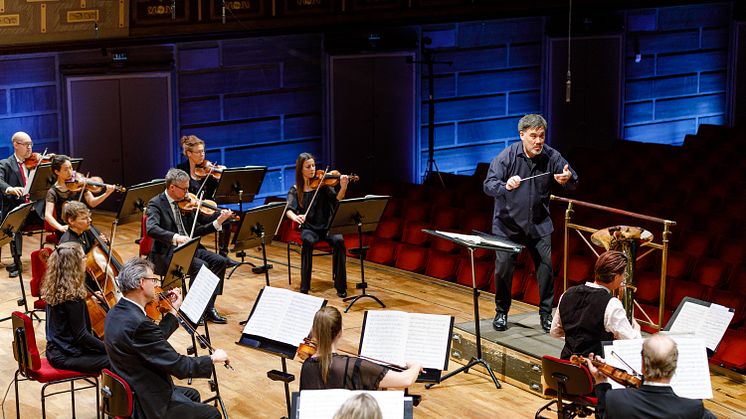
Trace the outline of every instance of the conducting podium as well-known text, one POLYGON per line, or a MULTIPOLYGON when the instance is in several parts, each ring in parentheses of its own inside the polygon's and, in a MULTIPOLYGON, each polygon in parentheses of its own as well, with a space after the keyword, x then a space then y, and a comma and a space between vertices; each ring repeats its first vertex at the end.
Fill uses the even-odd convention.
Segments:
MULTIPOLYGON (((468 249, 470 258, 473 293, 474 319, 476 335, 476 342, 477 356, 471 359, 469 363, 462 367, 442 377, 441 382, 461 372, 468 372, 470 368, 476 365, 482 365, 488 372, 497 389, 502 388, 488 363, 482 359, 481 334, 480 326, 479 305, 479 299, 480 291, 476 286, 476 281, 474 255, 474 250, 479 248, 518 254, 522 249, 521 245, 511 242, 505 239, 478 232, 474 235, 423 229, 425 233, 454 242, 468 249)), ((436 383, 426 384, 426 388, 430 388, 436 383)))
POLYGON ((364 273, 364 260, 368 247, 363 245, 362 234, 376 229, 390 197, 384 196, 369 195, 361 198, 346 199, 339 202, 329 226, 329 234, 344 234, 357 233, 359 245, 358 249, 350 249, 351 254, 358 253, 361 273, 361 282, 356 284, 356 288, 362 290, 362 294, 345 298, 344 302, 350 302, 344 312, 348 312, 355 302, 363 298, 370 298, 377 302, 380 306, 385 308, 385 304, 374 295, 366 293, 367 286, 364 273))

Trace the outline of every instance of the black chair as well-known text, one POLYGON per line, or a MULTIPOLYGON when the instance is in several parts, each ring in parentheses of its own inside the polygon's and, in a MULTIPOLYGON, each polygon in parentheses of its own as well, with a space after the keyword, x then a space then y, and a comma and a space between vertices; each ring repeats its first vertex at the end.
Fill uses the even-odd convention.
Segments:
POLYGON ((594 414, 598 399, 594 396, 594 384, 591 374, 585 365, 576 365, 567 360, 563 360, 550 356, 542 356, 542 368, 545 385, 544 390, 544 395, 557 399, 551 401, 538 410, 535 415, 536 419, 542 418, 541 413, 546 410, 551 413, 554 404, 558 419, 581 417, 587 417, 594 414))
POLYGON ((127 382, 121 377, 115 373, 107 369, 102 369, 102 382, 101 391, 102 401, 101 410, 104 415, 120 419, 130 418, 132 416, 134 407, 134 393, 127 382))

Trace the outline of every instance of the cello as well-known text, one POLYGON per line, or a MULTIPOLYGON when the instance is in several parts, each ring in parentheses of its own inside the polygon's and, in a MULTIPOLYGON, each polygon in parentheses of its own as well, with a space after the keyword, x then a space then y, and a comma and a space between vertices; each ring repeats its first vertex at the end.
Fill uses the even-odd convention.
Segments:
POLYGON ((95 245, 91 248, 86 256, 86 271, 94 280, 98 286, 103 297, 103 301, 94 301, 99 299, 94 295, 89 296, 86 301, 91 319, 92 329, 101 337, 103 337, 103 319, 107 311, 121 298, 121 293, 116 285, 114 278, 119 274, 122 266, 122 260, 118 253, 106 243, 102 237, 100 232, 91 224, 89 229, 96 240, 95 245))

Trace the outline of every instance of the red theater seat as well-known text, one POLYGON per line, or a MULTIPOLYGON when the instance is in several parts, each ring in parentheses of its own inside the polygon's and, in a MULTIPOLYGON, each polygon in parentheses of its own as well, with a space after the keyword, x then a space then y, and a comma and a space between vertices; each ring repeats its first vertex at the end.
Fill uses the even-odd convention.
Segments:
POLYGON ((398 248, 394 266, 397 268, 417 273, 424 273, 427 261, 427 253, 428 249, 416 246, 401 243, 398 248))
POLYGON ((704 257, 709 253, 711 240, 709 234, 710 233, 696 232, 687 232, 682 239, 681 250, 695 259, 704 257))
POLYGON ((703 285, 715 288, 719 288, 725 285, 730 268, 728 264, 717 259, 702 258, 698 260, 692 275, 693 279, 703 285))
MULTIPOLYGON (((476 287, 479 289, 487 289, 494 273, 494 263, 490 262, 478 261, 475 260, 475 271, 476 287)), ((472 277, 470 259, 462 256, 459 265, 456 282, 464 286, 472 287, 472 277)))
POLYGON ((401 218, 391 217, 382 217, 374 233, 374 236, 381 238, 392 240, 396 240, 400 239, 402 234, 403 228, 403 224, 401 218))
POLYGON ((384 210, 383 217, 396 217, 400 216, 402 209, 402 201, 392 196, 388 201, 386 206, 384 210))
POLYGON ((460 258, 456 255, 443 252, 431 248, 429 249, 427 265, 425 271, 426 275, 452 282, 456 280, 460 258))
POLYGON ((725 290, 713 290, 709 300, 713 303, 718 304, 735 310, 734 316, 731 321, 729 327, 734 328, 738 327, 746 317, 746 295, 740 294, 725 290))
POLYGON ((456 193, 453 189, 445 189, 438 187, 436 188, 432 188, 431 191, 430 201, 433 207, 447 207, 451 206, 454 202, 456 193))
POLYGON ((392 266, 396 258, 397 242, 381 238, 373 237, 369 243, 370 248, 367 253, 366 257, 366 261, 392 266))
POLYGON ((738 266, 746 261, 746 240, 740 238, 738 239, 727 239, 723 240, 716 255, 717 258, 734 266, 738 266))
POLYGON ((434 237, 430 237, 430 248, 446 253, 450 253, 453 254, 458 253, 461 247, 457 244, 452 241, 445 239, 432 236, 434 237))
POLYGON ((707 297, 708 288, 696 282, 684 281, 672 281, 667 288, 665 306, 667 310, 675 310, 683 299, 685 297, 693 297, 691 298, 706 300, 708 296, 707 297))
POLYGON ((660 298, 660 276, 658 273, 643 271, 635 274, 635 285, 638 289, 635 293, 635 299, 643 303, 654 305, 658 305, 660 298))
POLYGON ((729 280, 729 284, 728 289, 743 295, 746 295, 746 265, 743 265, 734 270, 729 280))
POLYGON ((746 367, 746 351, 743 350, 746 348, 746 331, 730 329, 726 331, 715 355, 711 358, 710 362, 725 367, 743 371, 746 367))
POLYGON ((593 271, 595 263, 594 258, 587 256, 573 255, 568 259, 567 281, 576 284, 581 284, 587 281, 593 281, 593 271))
POLYGON ((437 207, 433 206, 431 221, 434 229, 441 230, 448 230, 452 231, 457 229, 459 223, 460 209, 453 207, 437 207))
POLYGON ((425 229, 429 229, 430 225, 425 222, 410 221, 405 223, 401 242, 417 246, 427 246, 431 236, 421 230, 425 229))
POLYGON ((677 251, 670 251, 668 254, 668 261, 666 274, 669 279, 682 280, 688 279, 691 273, 693 263, 690 256, 685 253, 677 251))
POLYGON ((405 222, 412 221, 427 222, 429 219, 430 204, 424 202, 410 201, 408 200, 404 206, 402 210, 402 217, 405 222))

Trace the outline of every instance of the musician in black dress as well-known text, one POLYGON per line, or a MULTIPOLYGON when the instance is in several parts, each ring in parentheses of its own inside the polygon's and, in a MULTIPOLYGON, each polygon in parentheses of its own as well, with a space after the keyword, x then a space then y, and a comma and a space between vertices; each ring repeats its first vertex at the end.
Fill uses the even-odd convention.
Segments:
POLYGON ((419 363, 408 363, 404 371, 395 371, 381 365, 360 358, 337 354, 337 344, 342 334, 342 318, 340 313, 335 307, 327 306, 321 308, 314 317, 311 336, 317 342, 317 349, 315 354, 304 362, 301 369, 301 377, 300 390, 325 389, 372 390, 388 388, 407 388, 415 382, 422 368, 419 363))
POLYGON ((77 242, 67 242, 59 245, 49 257, 47 270, 42 283, 42 297, 47 301, 46 316, 46 331, 47 347, 46 356, 52 366, 56 368, 88 373, 98 373, 104 368, 110 368, 109 360, 103 342, 91 333, 91 322, 85 300, 87 293, 84 283, 86 262, 82 247, 77 242))
POLYGON ((338 297, 346 298, 346 250, 343 237, 339 234, 329 234, 328 229, 334 210, 339 200, 344 199, 349 181, 348 175, 340 175, 338 187, 319 185, 318 193, 309 185, 316 174, 315 158, 310 153, 301 153, 296 160, 295 177, 297 183, 288 191, 286 216, 300 226, 302 243, 301 250, 301 281, 300 292, 308 294, 310 288, 313 250, 314 244, 321 240, 328 242, 333 247, 333 261, 334 283, 338 297))
POLYGON ((52 158, 51 168, 56 180, 52 187, 48 190, 45 200, 43 215, 44 220, 57 231, 59 238, 69 227, 64 222, 62 215, 62 209, 65 203, 78 198, 79 194, 83 192, 83 198, 85 202, 90 208, 94 208, 104 201, 110 195, 115 191, 114 186, 107 185, 104 192, 95 197, 91 191, 83 191, 73 192, 67 186, 66 181, 73 179, 74 173, 70 158, 65 155, 57 155, 52 158))

